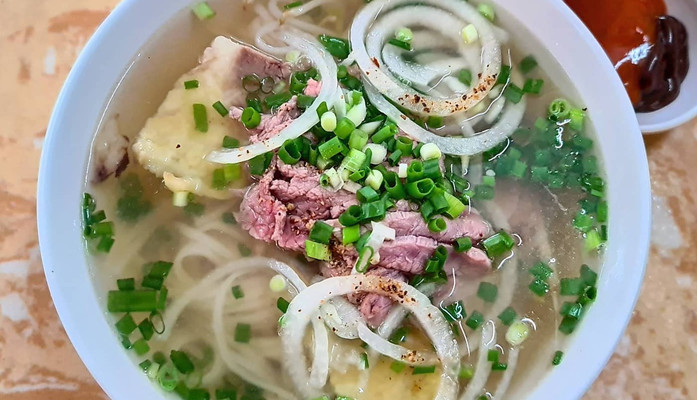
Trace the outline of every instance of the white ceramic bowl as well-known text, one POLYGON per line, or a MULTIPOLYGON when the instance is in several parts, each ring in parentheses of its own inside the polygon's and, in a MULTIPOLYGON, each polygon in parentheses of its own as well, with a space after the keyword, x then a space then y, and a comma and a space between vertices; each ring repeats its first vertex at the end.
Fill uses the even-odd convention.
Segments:
POLYGON ((697 79, 697 2, 693 0, 666 0, 668 14, 675 16, 686 26, 688 33, 688 39, 690 66, 687 76, 681 87, 680 95, 673 103, 659 110, 648 113, 636 113, 642 133, 657 133, 666 131, 681 125, 697 116, 697 79))
MULTIPOLYGON (((164 396, 138 369, 121 346, 106 317, 103 298, 95 292, 83 247, 79 207, 87 159, 94 130, 116 83, 139 49, 151 35, 178 11, 190 4, 191 0, 127 0, 118 6, 89 42, 71 72, 59 97, 48 130, 41 162, 38 195, 38 220, 40 244, 45 272, 54 302, 66 331, 84 363, 108 395, 115 399, 158 399, 164 396)), ((599 134, 598 143, 606 164, 610 213, 610 239, 600 280, 598 300, 588 313, 566 352, 564 362, 541 380, 527 398, 565 400, 579 398, 597 376, 609 358, 629 319, 640 288, 647 255, 650 225, 650 190, 646 156, 634 113, 621 84, 604 53, 588 31, 559 0, 495 0, 497 4, 517 16, 532 34, 550 51, 572 79, 580 96, 589 108, 592 122, 599 134)))

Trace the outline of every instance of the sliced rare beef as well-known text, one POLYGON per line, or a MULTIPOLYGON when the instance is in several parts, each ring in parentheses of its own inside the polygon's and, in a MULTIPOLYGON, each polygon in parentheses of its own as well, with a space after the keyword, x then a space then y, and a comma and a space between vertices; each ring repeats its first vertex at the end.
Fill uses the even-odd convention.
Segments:
MULTIPOLYGON (((355 194, 345 190, 331 191, 320 186, 320 171, 303 162, 290 166, 275 158, 268 170, 257 184, 250 188, 243 200, 238 217, 242 227, 258 240, 276 244, 283 249, 303 253, 311 229, 316 221, 322 221, 339 228, 337 219, 348 207, 357 203, 355 194)), ((396 239, 384 243, 379 252, 379 261, 367 272, 405 281, 416 275, 423 273, 427 261, 438 246, 444 245, 450 254, 444 270, 450 275, 459 275, 471 278, 481 277, 491 270, 491 261, 481 249, 473 248, 464 253, 456 253, 451 245, 455 239, 465 236, 476 242, 492 234, 491 226, 475 211, 466 213, 454 220, 448 220, 448 229, 441 233, 430 232, 419 212, 413 211, 408 201, 399 201, 394 209, 388 212, 382 223, 396 230, 396 239)), ((338 229, 331 244, 332 260, 321 265, 321 273, 326 277, 348 275, 359 256, 354 246, 341 246, 338 229)), ((389 299, 378 295, 369 294, 352 298, 370 325, 376 326, 384 319, 392 303, 389 299)))
MULTIPOLYGON (((300 116, 300 111, 297 106, 297 97, 293 96, 289 101, 280 106, 276 112, 272 114, 262 114, 259 126, 251 131, 250 141, 254 143, 268 139, 278 134, 300 116)), ((230 117, 240 121, 243 111, 243 107, 232 107, 230 110, 230 117)))

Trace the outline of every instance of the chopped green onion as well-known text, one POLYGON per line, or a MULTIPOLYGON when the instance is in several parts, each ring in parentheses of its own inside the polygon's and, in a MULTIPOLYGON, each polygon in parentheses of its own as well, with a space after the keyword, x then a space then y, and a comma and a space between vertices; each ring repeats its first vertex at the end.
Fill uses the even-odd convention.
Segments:
POLYGON ((503 93, 503 96, 508 100, 515 104, 517 104, 521 101, 525 91, 516 85, 511 83, 506 88, 503 93))
POLYGON ((500 356, 500 355, 499 351, 495 349, 490 349, 492 350, 488 350, 487 355, 487 361, 490 362, 494 363, 498 363, 500 356))
POLYGON ((174 366, 174 365, 167 363, 161 365, 157 373, 156 379, 158 383, 162 389, 169 392, 173 391, 179 382, 178 377, 178 372, 174 366))
POLYGON ((240 144, 239 140, 230 136, 226 136, 223 138, 222 147, 225 148, 229 149, 233 148, 237 148, 241 145, 240 144))
POLYGON ((427 196, 432 192, 435 187, 434 183, 430 178, 426 178, 415 182, 411 182, 407 183, 406 187, 406 191, 409 195, 411 197, 415 199, 422 199, 427 196))
POLYGON ((120 291, 131 291, 135 289, 135 279, 133 278, 128 278, 126 279, 118 279, 117 282, 117 286, 120 291))
POLYGON ((563 356, 564 353, 561 351, 556 351, 554 354, 552 362, 552 364, 556 366, 560 364, 562 360, 563 356))
POLYGON ((214 10, 204 1, 196 4, 192 9, 193 12, 199 20, 207 20, 213 18, 216 14, 214 10))
POLYGON ((478 32, 476 28, 473 24, 467 24, 461 31, 461 37, 464 43, 466 44, 470 44, 478 40, 479 36, 478 32))
POLYGON ((237 391, 234 389, 216 389, 215 394, 215 396, 216 400, 237 400, 237 391))
POLYGON ((118 332, 123 335, 128 335, 135 330, 137 326, 134 320, 131 315, 127 313, 120 319, 114 324, 118 332))
POLYGON ((474 370, 475 369, 470 366, 463 366, 462 368, 461 366, 459 373, 458 372, 458 377, 465 380, 470 379, 474 376, 474 370))
POLYGON ((327 35, 320 35, 318 39, 331 55, 341 60, 347 58, 350 52, 350 47, 349 42, 345 39, 340 38, 327 35))
POLYGON ((276 292, 277 293, 282 291, 286 289, 287 287, 287 283, 286 279, 283 275, 277 274, 272 277, 269 281, 269 288, 272 292, 276 292))
POLYGON ((197 80, 188 80, 190 81, 185 81, 184 84, 185 89, 188 90, 194 89, 199 87, 199 81, 197 80))
POLYGON ((234 334, 234 340, 239 343, 249 343, 251 338, 251 325, 243 323, 237 323, 234 334))
POLYGON ((109 291, 107 299, 107 310, 110 312, 122 312, 155 311, 157 308, 157 292, 150 290, 135 290, 131 291, 109 291))
POLYGON ((360 356, 361 363, 360 364, 360 368, 361 370, 365 370, 369 369, 369 361, 367 353, 361 353, 360 356))
POLYGON ((418 181, 424 178, 425 176, 423 163, 419 161, 414 161, 407 167, 407 182, 413 182, 418 181))
POLYGON ((442 218, 434 218, 428 222, 428 227, 429 231, 436 233, 439 233, 444 231, 447 229, 447 225, 444 219, 442 218))
POLYGON ((482 244, 487 253, 490 258, 494 258, 498 257, 502 255, 513 248, 515 244, 512 237, 504 231, 501 231, 488 238, 483 241, 482 244))
POLYGON ((195 128, 198 131, 204 133, 208 131, 208 126, 207 111, 205 105, 201 104, 193 104, 193 112, 195 128))
POLYGON ((583 131, 584 125, 584 120, 586 115, 584 110, 576 108, 572 108, 569 113, 569 127, 574 130, 578 132, 583 131))
POLYGON ((212 106, 222 117, 226 117, 229 115, 229 111, 227 107, 220 101, 215 102, 212 106))
POLYGON ((456 252, 460 252, 460 253, 469 251, 472 247, 472 242, 471 238, 467 237, 462 237, 457 239, 456 239, 453 246, 456 252))
POLYGON ((461 69, 458 74, 458 78, 460 82, 461 82, 467 86, 471 86, 473 77, 472 72, 468 69, 461 69))
POLYGON ((394 137, 398 131, 397 127, 392 124, 387 124, 375 133, 372 137, 373 143, 379 144, 384 142, 394 137))
POLYGON ((386 211, 386 206, 385 201, 379 200, 381 201, 375 201, 371 203, 366 203, 361 206, 362 210, 363 220, 367 221, 370 220, 379 220, 384 218, 386 211))
POLYGON ((311 241, 312 240, 306 240, 305 243, 306 251, 306 255, 311 258, 319 260, 328 261, 331 259, 331 254, 328 245, 311 241))
POLYGON ((141 338, 142 339, 140 339, 133 343, 132 347, 134 351, 137 355, 141 356, 145 354, 149 351, 150 351, 150 347, 147 342, 146 340, 141 338))
POLYGON ((388 41, 388 43, 396 47, 409 51, 412 49, 410 42, 406 42, 396 39, 393 38, 388 41))
POLYGON ((530 333, 530 327, 525 323, 521 321, 516 321, 511 324, 506 332, 505 337, 507 342, 511 345, 515 347, 519 346, 526 340, 530 333))
POLYGON ((558 330, 567 335, 572 334, 578 324, 579 320, 575 318, 567 316, 562 319, 558 330))
POLYGON ((527 74, 537 67, 538 65, 537 61, 536 60, 533 55, 529 55, 527 56, 521 60, 520 65, 519 63, 520 70, 523 74, 527 74))
POLYGON ((541 91, 544 86, 544 80, 540 79, 532 79, 533 78, 526 80, 526 81, 523 87, 523 91, 524 93, 533 94, 540 94, 541 91))
POLYGON ((432 143, 427 143, 422 146, 420 150, 420 155, 423 160, 441 159, 442 154, 440 148, 436 144, 432 143))
POLYGON ((585 284, 584 280, 580 278, 562 278, 560 281, 560 294, 563 296, 569 296, 580 295, 583 291, 585 284))
POLYGON ((310 232, 309 239, 312 241, 323 244, 329 244, 331 237, 333 233, 333 227, 322 221, 316 221, 313 226, 310 232))
POLYGON ((498 294, 498 290, 497 286, 491 283, 487 282, 481 282, 478 288, 477 295, 479 298, 486 302, 494 302, 496 299, 498 294))
POLYGON ((588 265, 584 264, 581 267, 581 271, 580 276, 586 285, 590 286, 594 286, 596 285, 598 276, 596 272, 591 269, 588 265))
POLYGON ((503 311, 498 315, 498 317, 505 326, 509 326, 515 321, 517 317, 517 313, 516 312, 513 308, 509 306, 503 311))
POLYGON ((351 148, 349 151, 347 156, 342 160, 341 166, 342 168, 351 172, 356 172, 362 169, 365 162, 367 158, 366 154, 359 150, 351 148))
POLYGON ((496 363, 492 365, 492 371, 505 371, 507 368, 507 364, 505 363, 496 363))
POLYGON ((406 194, 403 186, 401 181, 395 172, 389 172, 384 176, 385 188, 390 197, 396 200, 400 200, 405 198, 406 194))
POLYGON ((402 362, 397 361, 393 361, 391 364, 390 369, 394 372, 398 374, 403 372, 407 365, 402 362))
POLYGON ((593 229, 586 233, 585 243, 585 247, 587 251, 591 251, 596 250, 603 244, 602 238, 597 230, 593 229))
POLYGON ((496 16, 494 8, 489 4, 483 3, 478 5, 477 9, 481 15, 488 19, 489 21, 494 22, 496 16))
POLYGON ((259 126, 261 122, 261 115, 257 110, 252 107, 248 107, 243 110, 241 117, 241 121, 247 129, 253 129, 259 126))
POLYGON ((289 92, 280 92, 282 93, 273 94, 266 97, 264 101, 267 108, 273 110, 277 109, 277 108, 286 103, 292 98, 292 94, 289 92))
POLYGON ((242 289, 239 285, 235 285, 237 286, 233 286, 231 289, 232 294, 235 299, 240 299, 244 297, 244 293, 242 289))
POLYGON ((357 224, 364 218, 363 213, 363 207, 356 205, 352 205, 343 213, 339 217, 339 222, 344 226, 352 226, 357 224))
POLYGON ((384 178, 381 172, 380 172, 376 170, 371 170, 365 180, 365 183, 376 191, 379 190, 382 185, 384 178))
POLYGON ((245 245, 240 243, 237 247, 239 252, 242 257, 247 257, 251 255, 252 254, 252 250, 248 247, 245 245))
POLYGON ((334 132, 337 128, 337 119, 336 114, 332 111, 327 111, 322 114, 320 118, 320 124, 323 129, 328 132, 334 132))
POLYGON ((273 152, 266 152, 268 153, 261 154, 249 160, 248 163, 249 171, 251 175, 259 176, 263 175, 268 168, 273 158, 273 152))
POLYGON ((409 332, 408 328, 407 328, 403 326, 394 331, 394 332, 390 337, 388 341, 394 344, 397 344, 405 342, 407 338, 409 332))
POLYGON ((553 274, 553 270, 545 263, 540 261, 533 266, 529 271, 534 277, 544 280, 548 280, 553 274))
POLYGON ((347 245, 356 242, 360 237, 360 225, 354 225, 352 226, 342 228, 342 244, 347 245))
POLYGON ((172 362, 179 372, 183 374, 187 374, 193 372, 195 368, 193 363, 189 357, 186 353, 182 351, 172 350, 170 353, 170 358, 172 362))
POLYGON ((413 369, 412 375, 430 374, 435 372, 436 368, 435 366, 415 366, 413 369))
POLYGON ((474 311, 470 317, 466 320, 465 324, 470 328, 474 330, 478 329, 484 322, 484 318, 483 314, 477 311, 474 311))
POLYGON ((278 156, 284 163, 289 165, 293 165, 299 162, 302 156, 301 151, 298 147, 298 142, 293 139, 287 139, 283 144, 278 151, 278 156))
POLYGON ((322 144, 317 148, 320 154, 324 159, 328 160, 338 154, 342 152, 345 147, 341 142, 338 137, 335 136, 330 140, 322 144))
POLYGON ((413 40, 414 35, 412 30, 406 27, 402 27, 395 32, 395 39, 396 39, 402 42, 409 43, 413 40))
POLYGON ((545 294, 549 292, 549 284, 544 280, 537 278, 536 278, 530 283, 529 287, 529 290, 539 297, 543 297, 545 294))
POLYGON ((410 156, 412 152, 413 142, 410 138, 402 136, 396 138, 395 149, 400 150, 403 156, 410 156))
POLYGON ((297 105, 299 109, 304 110, 310 107, 314 102, 316 98, 316 97, 304 95, 305 94, 298 94, 297 97, 297 105))
POLYGON ((564 99, 556 99, 550 103, 548 111, 549 116, 551 120, 558 121, 562 121, 568 118, 571 111, 571 107, 568 101, 564 99))
POLYGON ((445 191, 444 195, 449 207, 443 211, 444 214, 453 219, 458 218, 466 209, 466 205, 454 196, 446 192, 445 191))
POLYGON ((464 319, 466 317, 466 313, 465 308, 461 300, 451 304, 445 307, 440 306, 441 311, 448 322, 453 322, 464 319))
POLYGON ((284 298, 283 297, 279 297, 276 304, 278 309, 283 313, 286 313, 288 309, 288 307, 290 303, 284 298))
POLYGON ((355 268, 358 273, 365 273, 367 270, 371 260, 373 258, 374 252, 373 248, 369 246, 365 246, 360 249, 358 258, 355 265, 355 268))
POLYGON ((258 92, 261 88, 262 84, 260 78, 255 74, 251 74, 243 77, 242 80, 242 86, 245 91, 249 93, 254 93, 258 92))
POLYGON ((360 203, 368 203, 376 200, 379 198, 379 194, 370 186, 365 186, 359 190, 356 194, 357 198, 360 203))
POLYGON ((496 83, 497 85, 501 84, 505 84, 509 82, 511 71, 511 66, 505 65, 501 65, 501 69, 496 83))

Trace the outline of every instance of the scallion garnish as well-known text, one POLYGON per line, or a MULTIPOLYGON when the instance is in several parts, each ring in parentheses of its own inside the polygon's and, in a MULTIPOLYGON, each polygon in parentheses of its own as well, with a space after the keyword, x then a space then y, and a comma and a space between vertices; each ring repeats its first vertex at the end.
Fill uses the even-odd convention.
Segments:
POLYGON ((412 375, 430 374, 435 372, 436 368, 435 366, 415 366, 413 369, 412 375))
POLYGON ((231 287, 231 292, 234 298, 236 299, 240 299, 244 297, 244 293, 242 289, 239 285, 238 285, 231 287))
POLYGON ((563 354, 563 352, 558 350, 558 351, 555 352, 553 357, 552 364, 556 366, 560 364, 562 360, 564 352, 563 354))
POLYGON ((498 294, 498 290, 497 286, 491 283, 487 282, 481 282, 478 288, 477 295, 479 298, 486 302, 494 302, 496 299, 498 294))
POLYGON ((305 240, 305 254, 310 258, 319 260, 328 261, 331 259, 331 253, 329 249, 328 245, 320 243, 315 242, 310 240, 305 240))
POLYGON ((234 340, 239 343, 249 343, 251 339, 251 325, 244 323, 237 323, 234 334, 234 340))
POLYGON ((208 122, 207 111, 205 105, 201 104, 193 104, 193 112, 195 129, 200 132, 204 133, 208 131, 208 122))
POLYGON ((185 81, 184 84, 185 89, 188 90, 194 89, 199 87, 199 81, 197 80, 188 80, 190 81, 185 81))
POLYGON ((471 315, 466 321, 465 323, 470 329, 474 330, 478 329, 484 322, 484 318, 483 314, 477 311, 474 311, 471 315))
POLYGON ((215 102, 212 106, 222 117, 226 117, 229 115, 229 111, 227 107, 220 101, 215 102))
POLYGON ((193 12, 199 20, 207 20, 213 18, 217 13, 209 6, 207 2, 203 1, 196 4, 192 9, 193 12))
POLYGON ((333 227, 329 225, 322 221, 316 221, 313 226, 310 232, 309 239, 312 241, 323 244, 328 245, 330 241, 333 231, 333 227))
POLYGON ((498 317, 504 325, 509 326, 515 321, 517 317, 517 313, 516 312, 513 308, 509 306, 502 312, 498 315, 498 317))

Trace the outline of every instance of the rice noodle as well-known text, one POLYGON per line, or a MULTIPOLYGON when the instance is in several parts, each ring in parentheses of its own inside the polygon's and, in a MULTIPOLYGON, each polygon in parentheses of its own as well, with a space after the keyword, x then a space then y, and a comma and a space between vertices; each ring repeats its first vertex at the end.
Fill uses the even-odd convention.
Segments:
POLYGON ((306 361, 302 351, 302 343, 306 327, 312 317, 312 310, 316 310, 323 302, 335 297, 361 291, 381 294, 398 301, 412 312, 432 341, 443 367, 439 388, 435 400, 455 399, 457 392, 457 374, 459 370, 459 353, 449 325, 437 308, 431 304, 427 296, 407 284, 377 276, 359 275, 349 275, 329 278, 310 286, 295 297, 290 304, 280 332, 284 350, 284 365, 293 382, 304 396, 312 398, 320 395, 320 388, 310 386, 307 378, 306 361))
POLYGON ((500 380, 498 385, 493 395, 493 399, 497 400, 501 400, 505 394, 509 387, 515 371, 517 365, 520 349, 521 348, 515 347, 510 350, 507 361, 507 368, 500 380))
POLYGON ((312 60, 322 79, 320 93, 310 107, 299 117, 278 134, 260 142, 233 149, 223 149, 212 152, 207 156, 208 161, 223 164, 233 164, 246 161, 258 155, 277 149, 288 139, 295 139, 310 130, 319 120, 317 109, 321 103, 325 101, 330 104, 338 89, 337 72, 337 67, 330 54, 325 50, 313 39, 302 33, 293 30, 280 34, 284 42, 299 50, 312 60))
POLYGON ((482 326, 481 341, 482 345, 479 350, 477 363, 475 367, 474 375, 468 385, 466 391, 461 395, 459 400, 474 400, 479 396, 487 381, 490 374, 491 370, 487 356, 489 350, 493 349, 496 342, 496 331, 494 321, 489 320, 482 326))
POLYGON ((368 79, 380 92, 403 107, 417 114, 446 116, 465 111, 475 105, 484 98, 496 82, 501 66, 501 49, 491 24, 469 3, 453 0, 425 0, 409 7, 397 8, 401 5, 410 4, 410 0, 375 0, 368 4, 357 14, 351 27, 350 40, 358 64, 368 79), (467 23, 473 24, 478 31, 482 52, 482 73, 473 89, 463 93, 459 93, 446 99, 436 99, 418 92, 404 83, 391 78, 382 62, 381 48, 400 26, 421 25, 439 31, 447 36, 456 37, 467 23), (425 25, 424 20, 432 21, 429 25, 425 25), (430 20, 428 15, 438 17, 430 20), (440 19, 449 22, 441 24, 440 19))
POLYGON ((443 153, 451 155, 468 156, 479 154, 492 148, 511 135, 519 126, 525 112, 526 102, 524 98, 517 104, 510 104, 502 114, 498 122, 489 129, 472 137, 445 137, 439 136, 421 127, 401 112, 381 95, 369 82, 364 80, 366 92, 372 104, 397 124, 402 131, 413 139, 423 143, 435 143, 443 153))

